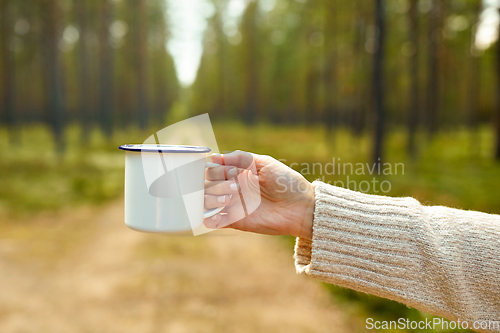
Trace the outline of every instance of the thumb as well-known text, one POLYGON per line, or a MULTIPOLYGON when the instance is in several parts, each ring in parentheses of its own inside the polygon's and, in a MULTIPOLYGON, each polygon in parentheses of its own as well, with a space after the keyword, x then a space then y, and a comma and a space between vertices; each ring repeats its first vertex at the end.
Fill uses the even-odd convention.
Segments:
POLYGON ((235 166, 239 168, 248 169, 253 164, 254 160, 253 155, 250 153, 237 150, 233 152, 226 154, 212 154, 211 158, 213 162, 223 165, 228 165, 235 166))

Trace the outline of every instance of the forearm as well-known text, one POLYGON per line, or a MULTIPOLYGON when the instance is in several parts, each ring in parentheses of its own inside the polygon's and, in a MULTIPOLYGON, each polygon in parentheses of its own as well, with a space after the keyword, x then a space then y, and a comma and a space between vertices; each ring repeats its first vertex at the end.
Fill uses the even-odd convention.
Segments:
POLYGON ((398 301, 421 310, 442 316, 453 320, 457 319, 471 321, 483 319, 500 320, 500 291, 498 285, 500 278, 500 216, 463 211, 442 207, 425 207, 413 198, 394 198, 368 195, 335 187, 315 181, 315 202, 312 241, 298 238, 296 248, 296 265, 298 271, 330 283, 398 301))

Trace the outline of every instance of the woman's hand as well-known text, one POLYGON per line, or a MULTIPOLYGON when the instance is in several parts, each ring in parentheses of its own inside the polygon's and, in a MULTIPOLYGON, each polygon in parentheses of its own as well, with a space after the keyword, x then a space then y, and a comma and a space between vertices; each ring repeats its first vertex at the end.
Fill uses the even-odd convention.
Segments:
POLYGON ((212 162, 224 165, 207 169, 205 187, 205 209, 226 206, 223 211, 211 218, 205 219, 204 223, 206 227, 211 228, 229 227, 240 230, 272 235, 290 235, 310 239, 312 235, 312 224, 314 208, 314 188, 302 175, 272 157, 247 153, 247 152, 236 151, 231 153, 222 155, 212 154, 212 162), (244 213, 246 208, 248 216, 244 213), (243 196, 243 205, 241 200, 243 196))

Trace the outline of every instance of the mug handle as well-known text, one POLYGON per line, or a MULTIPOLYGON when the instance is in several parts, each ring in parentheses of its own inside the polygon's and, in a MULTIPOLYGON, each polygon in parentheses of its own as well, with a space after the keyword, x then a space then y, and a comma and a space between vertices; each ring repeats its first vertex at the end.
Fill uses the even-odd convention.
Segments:
MULTIPOLYGON (((217 214, 222 211, 225 207, 216 207, 218 208, 214 208, 204 211, 204 219, 209 218, 217 214)), ((209 168, 221 166, 220 164, 210 162, 206 162, 206 167, 209 168)), ((229 196, 231 200, 232 195, 229 195, 229 196)))

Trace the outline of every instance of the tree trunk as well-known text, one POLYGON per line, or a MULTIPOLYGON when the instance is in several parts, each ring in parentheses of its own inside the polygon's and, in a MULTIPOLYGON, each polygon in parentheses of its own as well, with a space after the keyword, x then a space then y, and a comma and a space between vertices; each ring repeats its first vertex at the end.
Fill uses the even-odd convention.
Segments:
POLYGON ((7 126, 10 144, 18 142, 17 136, 18 132, 15 127, 16 123, 15 118, 16 109, 15 105, 16 87, 16 72, 15 59, 13 53, 9 48, 9 44, 13 23, 12 19, 13 15, 12 11, 13 7, 12 1, 6 0, 2 0, 0 10, 1 20, 0 37, 1 45, 1 54, 3 62, 2 78, 3 92, 3 105, 5 117, 5 121, 7 126))
POLYGON ((139 115, 139 125, 141 129, 145 129, 148 125, 148 79, 147 71, 148 47, 147 6, 147 2, 144 0, 137 0, 136 3, 137 16, 136 35, 136 57, 137 79, 137 108, 139 115))
MULTIPOLYGON (((496 144, 495 159, 500 162, 500 38, 497 42, 496 51, 497 53, 496 60, 497 84, 497 101, 496 132, 496 144)), ((499 11, 500 13, 500 8, 499 11)), ((500 29, 500 24, 499 27, 500 29)))
POLYGON ((217 11, 214 18, 215 22, 215 28, 217 44, 218 66, 218 81, 219 85, 218 92, 219 94, 217 102, 217 113, 222 116, 221 118, 227 117, 228 115, 226 87, 227 86, 226 82, 228 75, 227 70, 226 47, 226 37, 223 31, 223 19, 222 17, 224 8, 220 5, 216 7, 217 11))
POLYGON ((326 58, 329 63, 326 64, 325 69, 324 77, 325 101, 325 108, 323 113, 324 123, 326 127, 327 133, 328 138, 330 138, 332 132, 337 125, 338 120, 336 116, 336 89, 334 69, 334 56, 326 58))
POLYGON ((155 71, 153 79, 155 83, 153 88, 155 91, 154 110, 154 119, 157 124, 163 124, 166 120, 167 112, 169 108, 172 93, 171 88, 168 81, 168 73, 166 68, 167 58, 167 54, 164 46, 166 43, 166 36, 161 39, 161 43, 156 51, 156 54, 154 63, 159 64, 159 70, 155 71))
POLYGON ((418 59, 419 43, 418 5, 418 0, 410 0, 409 19, 410 24, 409 31, 409 39, 415 48, 415 52, 410 58, 410 87, 408 123, 408 153, 411 159, 415 161, 417 152, 415 139, 418 119, 419 107, 420 107, 419 102, 420 97, 419 92, 419 63, 418 59))
POLYGON ((258 12, 258 4, 256 0, 249 3, 244 16, 245 35, 244 33, 246 49, 245 48, 247 62, 246 63, 247 68, 246 75, 246 106, 245 119, 248 125, 255 123, 257 114, 258 85, 259 81, 258 72, 259 68, 257 59, 258 55, 257 36, 257 25, 256 21, 258 12))
POLYGON ((337 20, 335 14, 337 5, 335 0, 323 0, 324 12, 324 28, 325 42, 323 48, 323 63, 324 61, 323 79, 325 102, 325 108, 323 112, 323 117, 326 128, 327 140, 332 138, 331 132, 337 124, 336 113, 337 90, 336 79, 336 49, 334 39, 337 33, 336 24, 337 20))
POLYGON ((99 120, 100 126, 103 132, 108 139, 112 136, 113 112, 113 62, 112 51, 109 38, 109 28, 111 24, 113 15, 112 11, 113 11, 111 0, 103 0, 101 3, 101 23, 99 37, 100 50, 99 67, 99 120))
POLYGON ((380 166, 382 163, 383 153, 384 129, 385 121, 384 96, 385 92, 384 85, 384 58, 385 54, 384 50, 385 46, 386 23, 384 1, 382 0, 376 0, 375 13, 375 20, 378 31, 377 49, 374 54, 373 69, 373 88, 375 112, 375 127, 373 145, 374 143, 373 155, 374 163, 380 166))
POLYGON ((65 122, 64 119, 64 102, 60 55, 58 47, 61 36, 61 8, 58 0, 45 0, 42 4, 42 10, 45 11, 46 16, 44 20, 44 39, 43 43, 45 50, 44 54, 45 58, 45 74, 47 93, 47 102, 49 121, 54 137, 56 147, 56 151, 60 154, 64 153, 65 148, 64 131, 65 122))
POLYGON ((428 47, 428 60, 427 68, 428 66, 427 85, 427 101, 426 124, 430 139, 434 136, 437 130, 437 117, 439 98, 439 65, 438 67, 439 56, 438 47, 440 35, 439 27, 439 23, 441 0, 432 0, 432 8, 429 16, 428 47))
POLYGON ((315 60, 309 67, 306 79, 306 109, 304 115, 305 118, 304 121, 307 124, 312 124, 317 120, 315 119, 317 112, 317 97, 316 92, 317 88, 316 84, 318 79, 318 75, 315 60))
MULTIPOLYGON (((367 69, 367 60, 365 56, 366 22, 367 13, 365 0, 357 0, 355 3, 355 9, 358 14, 356 18, 356 25, 354 43, 353 50, 354 48, 355 63, 357 73, 363 73, 363 79, 367 69)), ((355 108, 356 106, 355 118, 353 127, 355 135, 361 136, 367 125, 367 114, 371 107, 372 100, 366 97, 369 93, 370 89, 370 85, 361 84, 357 84, 355 95, 356 101, 355 108)))
POLYGON ((468 94, 469 92, 468 103, 469 101, 468 110, 468 125, 470 136, 470 152, 478 152, 481 146, 480 139, 478 131, 478 123, 477 118, 480 95, 481 71, 480 60, 479 56, 475 55, 471 55, 469 62, 470 62, 470 76, 468 94))
POLYGON ((92 96, 90 88, 91 77, 90 79, 89 38, 88 9, 85 0, 79 0, 74 2, 74 6, 75 16, 80 33, 80 40, 78 54, 79 80, 80 105, 79 118, 81 125, 81 144, 88 142, 90 133, 92 114, 91 102, 92 96))
MULTIPOLYGON (((479 152, 481 147, 480 137, 478 131, 477 117, 480 95, 481 71, 479 51, 475 47, 475 36, 477 32, 477 28, 472 28, 471 31, 469 59, 468 101, 468 107, 467 124, 470 134, 469 149, 472 154, 475 154, 479 152)), ((479 22, 479 17, 481 10, 482 0, 476 0, 475 3, 476 23, 475 27, 477 27, 477 22, 479 22)))

